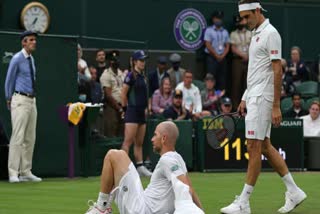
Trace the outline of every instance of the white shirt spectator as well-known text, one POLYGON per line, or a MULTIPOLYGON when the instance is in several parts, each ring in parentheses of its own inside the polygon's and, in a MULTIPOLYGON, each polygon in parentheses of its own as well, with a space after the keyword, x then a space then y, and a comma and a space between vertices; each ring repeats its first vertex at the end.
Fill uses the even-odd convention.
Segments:
POLYGON ((303 119, 303 123, 304 137, 320 137, 320 116, 318 116, 314 121, 311 117, 310 114, 305 116, 303 116, 299 118, 303 119))
POLYGON ((184 105, 186 109, 190 111, 192 105, 192 113, 201 113, 202 111, 202 105, 200 92, 198 88, 193 84, 192 83, 190 88, 186 88, 184 85, 184 82, 182 82, 178 84, 176 88, 177 89, 181 90, 183 93, 183 105, 184 105))

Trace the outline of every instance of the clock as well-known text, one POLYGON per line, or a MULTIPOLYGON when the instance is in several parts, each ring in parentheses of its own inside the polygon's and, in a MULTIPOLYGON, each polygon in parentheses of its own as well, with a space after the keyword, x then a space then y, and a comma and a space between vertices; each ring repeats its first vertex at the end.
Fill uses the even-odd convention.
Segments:
POLYGON ((48 10, 46 6, 39 2, 31 2, 26 5, 23 9, 21 13, 21 18, 20 16, 22 26, 27 30, 43 33, 46 32, 49 26, 50 20, 50 16, 48 10))

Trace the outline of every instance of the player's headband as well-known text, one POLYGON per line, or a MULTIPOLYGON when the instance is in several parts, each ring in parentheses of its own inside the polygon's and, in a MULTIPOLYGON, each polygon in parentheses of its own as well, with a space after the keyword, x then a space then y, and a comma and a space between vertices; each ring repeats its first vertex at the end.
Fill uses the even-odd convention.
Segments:
POLYGON ((254 10, 257 8, 259 8, 266 12, 267 12, 266 10, 262 8, 261 4, 258 2, 254 2, 256 3, 250 3, 240 4, 239 7, 239 12, 243 11, 254 10))

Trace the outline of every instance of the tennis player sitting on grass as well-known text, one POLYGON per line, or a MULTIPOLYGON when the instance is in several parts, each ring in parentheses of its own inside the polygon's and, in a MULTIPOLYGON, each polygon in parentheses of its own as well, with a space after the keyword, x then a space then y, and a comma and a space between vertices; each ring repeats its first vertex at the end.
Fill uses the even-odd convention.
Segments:
MULTIPOLYGON (((114 198, 121 214, 173 214, 175 210, 175 195, 172 183, 172 175, 180 181, 189 186, 189 190, 190 196, 195 204, 202 209, 201 203, 197 195, 193 189, 187 171, 185 163, 180 155, 175 150, 175 146, 179 133, 177 126, 172 121, 167 121, 161 123, 157 126, 152 139, 153 146, 153 150, 161 155, 161 157, 153 173, 148 187, 144 190, 138 173, 126 152, 119 150, 110 150, 105 157, 101 177, 101 187, 97 202, 92 204, 86 214, 112 214, 111 204, 114 198)), ((185 213, 189 213, 187 208, 189 207, 190 201, 186 207, 185 213)), ((183 202, 178 202, 180 207, 183 202)))

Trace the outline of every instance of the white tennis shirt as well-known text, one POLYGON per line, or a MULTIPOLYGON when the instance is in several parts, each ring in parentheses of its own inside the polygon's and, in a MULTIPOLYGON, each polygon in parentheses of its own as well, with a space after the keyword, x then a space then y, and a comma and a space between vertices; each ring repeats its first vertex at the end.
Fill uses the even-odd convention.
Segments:
POLYGON ((253 31, 252 37, 249 49, 249 59, 247 79, 247 89, 241 99, 246 101, 249 97, 254 97, 263 96, 267 99, 273 102, 274 96, 274 74, 272 69, 272 65, 271 61, 281 59, 281 39, 280 35, 276 29, 270 24, 269 19, 265 19, 265 20, 257 29, 253 31))

